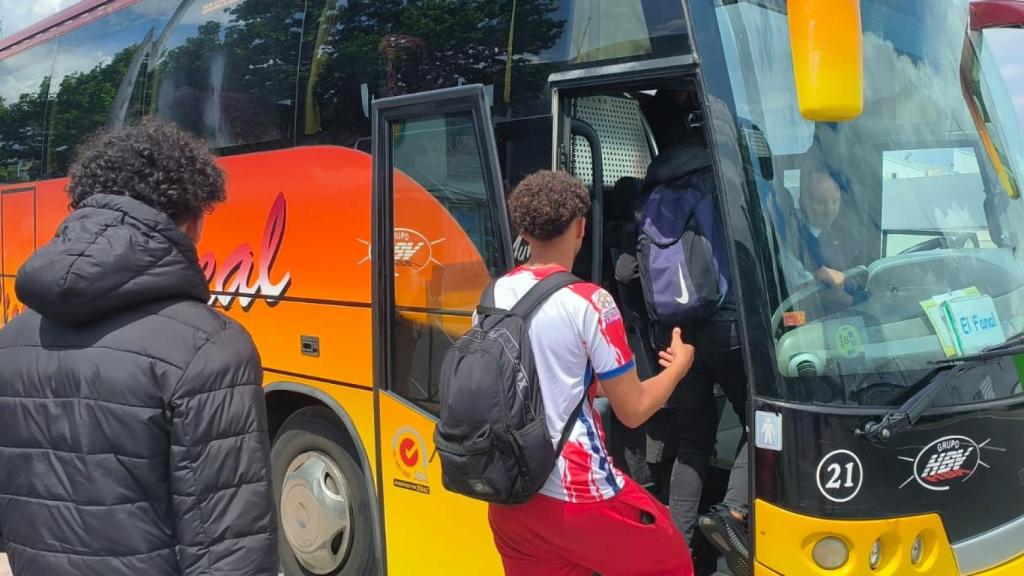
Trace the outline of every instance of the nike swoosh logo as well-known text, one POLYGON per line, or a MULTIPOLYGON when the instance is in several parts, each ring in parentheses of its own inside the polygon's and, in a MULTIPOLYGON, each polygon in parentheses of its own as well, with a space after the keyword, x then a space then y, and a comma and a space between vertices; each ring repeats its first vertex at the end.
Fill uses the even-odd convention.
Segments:
POLYGON ((680 296, 674 299, 678 304, 686 304, 689 302, 690 296, 686 286, 682 269, 681 264, 678 265, 678 275, 680 284, 681 292, 680 296))

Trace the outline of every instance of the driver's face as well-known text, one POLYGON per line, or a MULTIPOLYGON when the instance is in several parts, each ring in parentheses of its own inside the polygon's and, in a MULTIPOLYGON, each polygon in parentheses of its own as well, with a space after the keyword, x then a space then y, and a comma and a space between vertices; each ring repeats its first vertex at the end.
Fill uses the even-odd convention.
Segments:
POLYGON ((807 219, 809 225, 815 228, 824 229, 831 225, 838 215, 841 202, 840 188, 832 178, 824 174, 818 174, 809 179, 810 189, 801 192, 801 207, 807 219))

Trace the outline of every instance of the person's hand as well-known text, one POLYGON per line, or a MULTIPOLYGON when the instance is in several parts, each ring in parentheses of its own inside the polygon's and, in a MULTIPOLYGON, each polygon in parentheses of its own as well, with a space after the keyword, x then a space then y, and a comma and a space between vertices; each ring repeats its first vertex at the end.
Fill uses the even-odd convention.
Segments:
POLYGON ((842 289, 845 283, 846 279, 845 275, 841 272, 827 267, 820 267, 815 274, 815 280, 826 284, 835 289, 842 289))
POLYGON ((671 343, 669 347, 659 352, 659 364, 667 371, 672 371, 678 380, 683 378, 690 369, 694 360, 695 350, 692 346, 683 342, 681 329, 677 327, 673 330, 671 343))

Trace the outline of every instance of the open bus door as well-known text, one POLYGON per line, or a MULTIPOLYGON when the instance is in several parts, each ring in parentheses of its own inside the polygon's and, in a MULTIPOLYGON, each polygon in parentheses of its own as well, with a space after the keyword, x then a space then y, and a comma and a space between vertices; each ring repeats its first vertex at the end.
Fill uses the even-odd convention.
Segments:
POLYGON ((500 573, 483 503, 448 493, 442 486, 440 462, 432 440, 438 412, 438 378, 444 351, 469 328, 480 294, 490 279, 505 272, 511 264, 511 243, 488 103, 483 86, 473 85, 380 99, 373 102, 373 236, 370 252, 373 268, 375 410, 377 419, 377 491, 383 511, 388 571, 393 574, 500 573), (437 546, 438 542, 457 543, 458 553, 449 546, 437 546))

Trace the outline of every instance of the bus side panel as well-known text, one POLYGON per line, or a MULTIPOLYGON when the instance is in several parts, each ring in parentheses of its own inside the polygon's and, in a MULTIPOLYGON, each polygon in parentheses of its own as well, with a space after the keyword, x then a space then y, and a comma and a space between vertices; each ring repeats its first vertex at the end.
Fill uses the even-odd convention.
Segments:
POLYGON ((272 306, 280 297, 370 306, 370 264, 368 256, 370 231, 371 157, 356 150, 334 147, 304 147, 222 158, 219 163, 226 174, 227 200, 207 218, 199 250, 200 262, 217 297, 214 303, 221 308, 240 306, 244 309, 272 306), (263 298, 261 303, 244 296, 263 298))
POLYGON ((287 374, 299 374, 343 384, 372 390, 372 318, 370 308, 321 303, 284 301, 270 307, 260 301, 246 312, 237 304, 230 307, 227 314, 243 325, 250 333, 259 351, 264 369, 283 375, 277 380, 287 380, 287 374))
POLYGON ((2 268, 1 272, 3 280, 1 306, 4 325, 23 310, 23 306, 17 299, 14 288, 14 280, 18 269, 34 250, 35 246, 35 186, 18 186, 0 190, 0 213, 2 217, 0 228, 2 251, 2 268))
POLYGON ((435 420, 422 413, 409 410, 406 404, 387 392, 380 395, 381 461, 389 574, 401 575, 502 574, 502 568, 489 525, 486 504, 448 492, 442 485, 440 459, 436 457, 433 439, 435 420))
POLYGON ((36 242, 36 247, 41 247, 53 238, 59 226, 70 213, 70 200, 67 193, 68 178, 63 178, 52 180, 42 181, 36 184, 36 228, 35 232, 36 242))
MULTIPOLYGON (((267 368, 348 384, 372 388, 372 323, 370 311, 370 210, 372 157, 361 151, 340 147, 314 146, 229 157, 219 160, 226 174, 228 200, 208 217, 199 249, 200 262, 212 290, 211 304, 228 311, 252 332, 267 368)), ((401 233, 415 250, 396 254, 396 297, 402 316, 409 310, 457 310, 468 315, 490 276, 471 240, 434 196, 402 174, 397 178, 396 246, 401 233)), ((462 332, 448 332, 452 339, 462 332)))
POLYGON ((6 324, 13 305, 13 279, 9 280, 6 274, 6 266, 3 265, 3 259, 4 251, 3 247, 4 229, 4 221, 2 207, 2 199, 0 199, 0 329, 6 324), (7 284, 11 284, 11 288, 9 293, 7 284))

